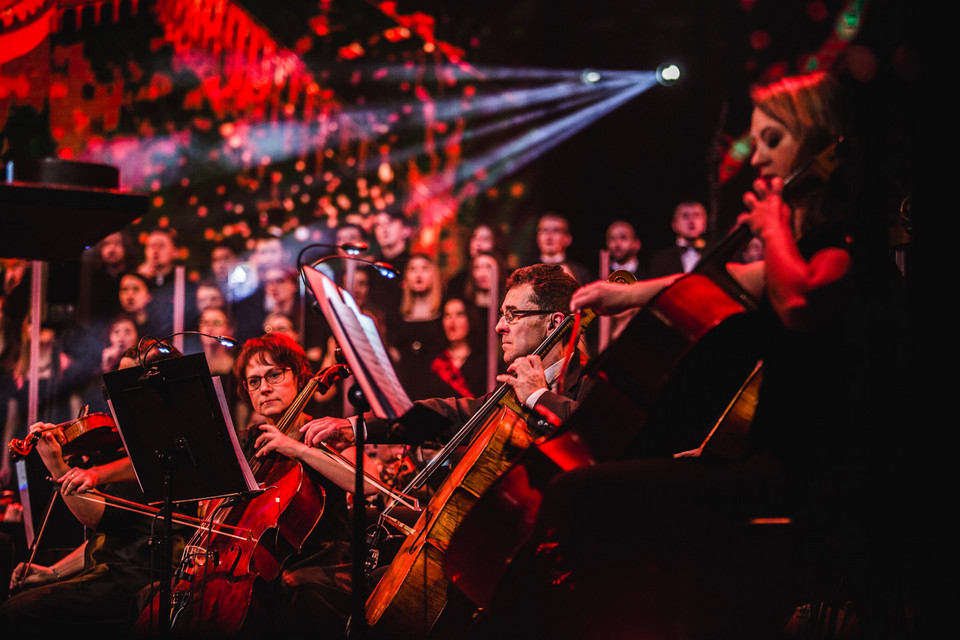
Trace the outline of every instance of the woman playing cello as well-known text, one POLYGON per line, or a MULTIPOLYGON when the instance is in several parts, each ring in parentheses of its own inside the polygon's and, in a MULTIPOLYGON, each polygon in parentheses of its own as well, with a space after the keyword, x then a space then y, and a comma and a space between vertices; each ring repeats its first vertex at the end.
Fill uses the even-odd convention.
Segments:
MULTIPOLYGON (((799 585, 817 587, 821 598, 854 573, 843 573, 864 540, 862 483, 867 421, 860 413, 870 363, 863 348, 870 329, 876 303, 860 295, 869 292, 862 267, 870 255, 854 239, 858 217, 839 172, 804 182, 790 178, 813 164, 843 135, 837 82, 824 72, 780 80, 752 91, 751 164, 760 175, 743 199, 746 210, 739 221, 766 244, 764 261, 727 267, 730 273, 760 304, 756 314, 763 378, 756 413, 743 454, 732 459, 645 457, 605 462, 558 474, 546 489, 531 543, 500 588, 489 612, 487 637, 522 637, 533 630, 550 637, 780 637, 793 607, 802 604, 799 585), (789 529, 749 527, 760 518, 792 523, 789 529), (788 566, 787 560, 802 549, 810 565, 788 566), (786 546, 786 531, 804 541, 800 547, 786 546)), ((625 286, 597 281, 574 293, 571 310, 591 309, 606 315, 657 303, 657 295, 682 282, 680 275, 625 286)))
MULTIPOLYGON (((250 620, 249 624, 290 634, 307 633, 337 637, 343 634, 350 605, 351 558, 350 543, 352 536, 347 510, 346 493, 354 488, 354 471, 331 461, 329 456, 278 430, 277 424, 285 418, 303 386, 313 376, 303 349, 287 335, 273 332, 246 342, 235 363, 235 374, 240 383, 240 395, 251 404, 254 412, 264 417, 266 421, 253 435, 256 461, 274 452, 302 463, 309 477, 322 491, 322 513, 302 514, 307 518, 319 518, 298 552, 288 559, 279 578, 264 591, 267 608, 259 620, 250 620)), ((312 419, 299 411, 293 420, 301 432, 312 419)), ((353 448, 342 452, 350 460, 354 459, 353 448)))

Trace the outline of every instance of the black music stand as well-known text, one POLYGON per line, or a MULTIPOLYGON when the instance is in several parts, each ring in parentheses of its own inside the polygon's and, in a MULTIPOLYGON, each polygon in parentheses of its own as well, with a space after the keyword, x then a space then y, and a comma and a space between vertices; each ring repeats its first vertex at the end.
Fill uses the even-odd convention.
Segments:
POLYGON ((241 449, 219 381, 212 378, 203 353, 153 362, 148 369, 134 367, 104 374, 103 378, 108 391, 110 408, 146 500, 164 504, 164 533, 161 539, 160 618, 161 632, 168 632, 170 623, 172 568, 172 525, 173 503, 247 494, 260 490, 241 449))
POLYGON ((400 383, 373 320, 361 311, 350 294, 338 286, 322 273, 310 267, 304 267, 303 272, 357 382, 350 392, 350 400, 358 411, 356 437, 357 455, 354 507, 354 566, 353 605, 348 633, 351 638, 363 637, 366 622, 364 607, 365 597, 363 583, 366 541, 363 502, 363 453, 365 430, 362 414, 368 406, 377 417, 407 431, 425 428, 427 423, 438 423, 440 429, 449 423, 445 417, 420 405, 414 405, 400 383))

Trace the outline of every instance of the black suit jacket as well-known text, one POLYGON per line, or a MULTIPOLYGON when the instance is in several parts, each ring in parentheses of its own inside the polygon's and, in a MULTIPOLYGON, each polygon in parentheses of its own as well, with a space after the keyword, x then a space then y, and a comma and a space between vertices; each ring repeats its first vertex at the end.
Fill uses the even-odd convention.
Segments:
MULTIPOLYGON (((675 245, 654 252, 649 261, 646 277, 651 278, 656 278, 681 273, 683 273, 683 266, 681 256, 688 248, 675 245)), ((707 244, 700 252, 701 258, 709 251, 711 245, 707 244)))
MULTIPOLYGON (((477 398, 432 398, 418 401, 414 404, 439 416, 443 420, 431 420, 427 423, 404 426, 403 422, 392 425, 368 412, 363 415, 366 427, 366 438, 369 443, 390 443, 419 444, 425 441, 446 441, 469 421, 488 399, 491 393, 477 398)), ((534 431, 546 433, 552 430, 553 426, 537 409, 546 409, 562 422, 573 413, 589 386, 582 376, 583 364, 580 359, 574 359, 565 374, 565 392, 547 391, 540 396, 528 420, 528 426, 534 431)))

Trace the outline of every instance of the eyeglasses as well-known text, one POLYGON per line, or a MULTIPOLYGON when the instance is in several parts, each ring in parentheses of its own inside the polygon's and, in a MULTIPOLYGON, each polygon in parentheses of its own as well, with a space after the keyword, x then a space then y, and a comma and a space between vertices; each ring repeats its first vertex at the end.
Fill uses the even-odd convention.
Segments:
POLYGON ((524 310, 507 308, 508 309, 500 311, 498 315, 498 321, 502 318, 510 325, 514 324, 524 317, 538 315, 547 315, 553 313, 553 311, 545 310, 524 310))
POLYGON ((276 385, 284 379, 286 371, 291 370, 288 368, 280 368, 270 370, 263 376, 252 376, 244 380, 243 384, 248 392, 258 390, 264 380, 272 385, 276 385))

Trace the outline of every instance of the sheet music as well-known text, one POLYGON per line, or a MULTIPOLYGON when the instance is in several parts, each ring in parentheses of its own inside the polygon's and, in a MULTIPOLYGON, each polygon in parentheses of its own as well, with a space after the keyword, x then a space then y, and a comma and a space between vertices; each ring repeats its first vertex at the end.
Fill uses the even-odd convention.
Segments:
POLYGON ((351 295, 339 287, 323 274, 306 266, 303 271, 346 357, 351 370, 365 394, 375 415, 382 419, 393 421, 410 410, 414 405, 400 383, 373 320, 362 312, 351 295))
POLYGON ((222 386, 222 382, 219 376, 213 376, 212 379, 213 386, 226 424, 232 446, 241 469, 248 491, 253 491, 258 490, 259 486, 250 467, 248 462, 239 442, 236 430, 232 420, 232 415, 222 386))

